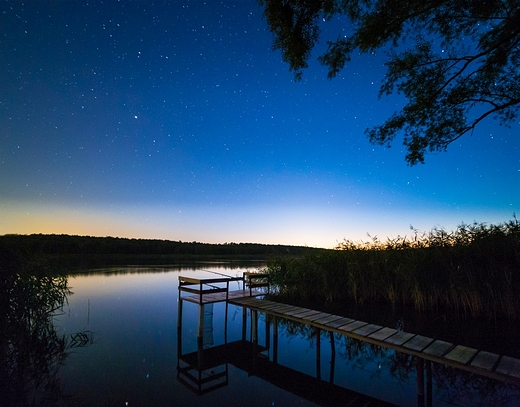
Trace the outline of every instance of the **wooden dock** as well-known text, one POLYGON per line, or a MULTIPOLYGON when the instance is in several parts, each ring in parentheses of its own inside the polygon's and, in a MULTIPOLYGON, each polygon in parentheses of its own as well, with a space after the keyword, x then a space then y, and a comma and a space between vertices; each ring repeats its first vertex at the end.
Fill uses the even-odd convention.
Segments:
MULTIPOLYGON (((229 291, 229 282, 240 280, 240 278, 204 279, 190 279, 183 277, 179 277, 179 322, 182 314, 182 301, 186 300, 201 305, 218 302, 224 302, 247 308, 256 312, 262 312, 274 317, 286 319, 327 331, 336 333, 417 357, 419 362, 426 361, 442 364, 494 379, 520 385, 520 360, 506 355, 500 355, 483 350, 474 349, 470 347, 395 329, 303 307, 257 298, 267 293, 261 289, 257 289, 254 284, 247 289, 244 283, 243 290, 229 291), (191 295, 181 296, 181 292, 187 292, 191 295)), ((258 274, 258 278, 263 278, 267 275, 258 274)))
POLYGON ((184 300, 202 305, 219 302, 228 301, 232 299, 241 298, 245 296, 253 297, 258 296, 262 296, 269 292, 269 283, 267 274, 246 272, 243 277, 228 277, 204 279, 179 276, 179 300, 184 300), (229 290, 229 282, 243 282, 243 290, 229 290), (189 293, 184 296, 183 293, 189 293))
POLYGON ((273 362, 264 353, 270 351, 269 338, 269 323, 266 327, 266 346, 261 346, 258 342, 258 327, 256 315, 257 311, 252 308, 251 341, 246 341, 247 310, 249 306, 239 301, 266 295, 269 291, 269 280, 265 274, 244 275, 242 290, 229 291, 229 283, 242 278, 221 279, 203 279, 179 277, 179 290, 177 352, 177 379, 196 394, 201 395, 229 385, 228 362, 249 374, 258 377, 298 396, 321 405, 334 406, 339 404, 354 407, 397 407, 397 406, 334 384, 332 374, 329 382, 322 380, 319 365, 319 357, 317 361, 317 377, 306 374, 277 363, 277 339, 273 337, 273 362), (223 320, 227 321, 228 304, 240 305, 242 309, 242 341, 227 342, 227 322, 225 322, 224 337, 224 344, 203 348, 203 310, 205 305, 225 301, 226 316, 223 320), (199 308, 199 323, 197 335, 197 350, 184 354, 182 350, 182 310, 184 301, 197 304, 199 308))
POLYGON ((230 303, 268 314, 275 317, 286 319, 327 331, 334 332, 383 347, 388 348, 426 360, 446 365, 502 381, 520 385, 520 360, 511 357, 478 350, 473 348, 386 327, 302 307, 290 305, 249 296, 230 299, 230 303))

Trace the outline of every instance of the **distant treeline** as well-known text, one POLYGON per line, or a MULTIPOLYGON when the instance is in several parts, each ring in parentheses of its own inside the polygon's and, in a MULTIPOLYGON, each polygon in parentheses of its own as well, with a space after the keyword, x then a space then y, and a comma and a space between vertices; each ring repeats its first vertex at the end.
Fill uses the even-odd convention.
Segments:
POLYGON ((152 239, 131 239, 127 238, 37 234, 25 235, 11 234, 0 236, 0 261, 6 252, 47 265, 65 267, 81 267, 123 264, 165 264, 178 261, 197 259, 252 259, 259 260, 282 256, 300 256, 305 254, 325 252, 325 249, 314 248, 302 246, 274 245, 251 243, 235 243, 213 244, 197 242, 187 242, 152 239))

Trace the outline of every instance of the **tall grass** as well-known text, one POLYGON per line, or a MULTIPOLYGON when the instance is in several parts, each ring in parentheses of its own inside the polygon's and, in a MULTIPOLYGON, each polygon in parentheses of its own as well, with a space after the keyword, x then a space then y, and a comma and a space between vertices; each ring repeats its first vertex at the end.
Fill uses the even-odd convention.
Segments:
POLYGON ((272 281, 281 296, 312 300, 371 302, 385 302, 392 305, 412 305, 419 310, 446 310, 473 317, 520 319, 520 222, 515 218, 511 221, 496 225, 476 224, 462 224, 453 232, 437 229, 421 234, 416 230, 412 237, 399 237, 382 242, 375 238, 368 242, 354 242, 346 240, 333 251, 296 258, 280 258, 270 261, 267 266, 272 281))

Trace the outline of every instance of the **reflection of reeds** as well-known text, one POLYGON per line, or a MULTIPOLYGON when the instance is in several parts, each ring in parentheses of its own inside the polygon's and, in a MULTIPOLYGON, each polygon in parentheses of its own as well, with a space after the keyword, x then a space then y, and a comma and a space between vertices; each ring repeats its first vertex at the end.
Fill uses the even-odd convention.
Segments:
POLYGON ((520 388, 510 383, 498 381, 482 376, 464 371, 440 364, 432 364, 432 374, 437 391, 443 399, 448 400, 454 405, 465 405, 469 400, 478 401, 478 406, 517 406, 520 399, 520 388))
POLYGON ((266 269, 271 275, 271 280, 281 295, 309 300, 345 301, 350 300, 360 303, 367 301, 383 301, 393 305, 412 305, 419 310, 451 310, 463 315, 475 317, 483 316, 514 319, 520 318, 520 223, 515 217, 513 221, 497 225, 472 224, 459 226, 455 232, 447 232, 441 229, 434 229, 430 233, 419 235, 416 230, 412 238, 400 237, 383 242, 375 238, 370 242, 357 243, 346 241, 340 244, 335 251, 309 255, 299 258, 280 258, 270 261, 266 269))
POLYGON ((66 357, 68 348, 83 346, 92 342, 92 337, 87 331, 68 337, 58 334, 53 323, 53 317, 62 307, 70 293, 67 277, 53 273, 43 267, 37 266, 42 263, 36 259, 23 257, 0 244, 0 309, 0 393, 3 405, 53 405, 63 399, 58 373, 60 366, 66 357))
MULTIPOLYGON (((520 395, 520 388, 506 382, 502 382, 440 364, 433 363, 431 371, 436 393, 450 405, 473 405, 472 401, 479 401, 474 405, 487 406, 506 406, 517 405, 520 395)), ((409 383, 417 374, 417 362, 414 356, 336 333, 333 333, 335 350, 332 357, 337 358, 334 363, 338 370, 344 365, 349 365, 375 375, 379 375, 385 370, 400 384, 409 383)), ((311 326, 280 318, 279 323, 290 340, 294 337, 298 336, 309 342, 309 346, 314 346, 316 331, 311 326)), ((331 336, 328 332, 322 330, 322 337, 331 336)))
POLYGON ((87 330, 73 334, 71 334, 67 337, 68 341, 67 348, 73 348, 84 347, 91 344, 95 344, 94 337, 94 333, 88 330, 87 330))

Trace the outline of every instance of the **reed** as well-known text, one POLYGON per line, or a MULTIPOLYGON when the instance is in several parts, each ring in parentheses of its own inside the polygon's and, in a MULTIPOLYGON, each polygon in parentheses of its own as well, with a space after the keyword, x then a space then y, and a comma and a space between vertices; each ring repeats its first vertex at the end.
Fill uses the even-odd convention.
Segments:
POLYGON ((385 302, 391 305, 413 305, 417 310, 430 311, 444 310, 455 312, 463 316, 520 319, 520 222, 515 218, 511 221, 496 225, 476 224, 462 224, 453 232, 437 229, 421 234, 415 229, 412 237, 399 237, 382 242, 375 238, 367 242, 345 241, 332 251, 295 258, 277 258, 268 262, 267 270, 280 295, 305 300, 372 302, 385 302))
POLYGON ((65 400, 72 400, 63 394, 58 372, 70 349, 88 345, 93 342, 92 334, 88 331, 67 336, 60 334, 54 325, 54 316, 61 312, 70 292, 67 277, 48 268, 39 257, 23 256, 0 243, 0 394, 2 398, 1 405, 23 406, 42 405, 62 405, 65 400))

